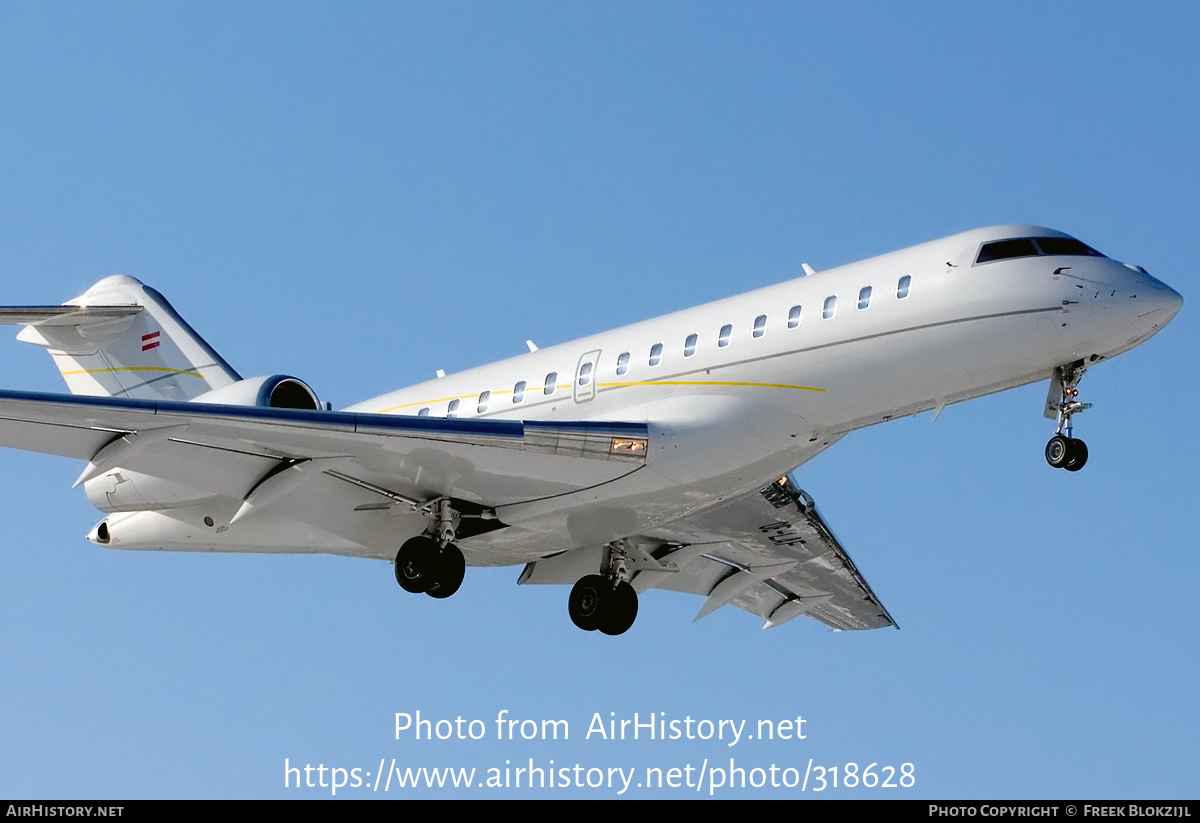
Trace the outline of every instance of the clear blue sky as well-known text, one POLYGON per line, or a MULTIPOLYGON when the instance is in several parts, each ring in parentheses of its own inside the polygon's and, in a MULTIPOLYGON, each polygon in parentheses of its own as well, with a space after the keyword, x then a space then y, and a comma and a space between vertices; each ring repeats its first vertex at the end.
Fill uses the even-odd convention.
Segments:
MULTIPOLYGON (((1184 311, 1158 338, 1087 375, 1082 390, 1095 407, 1077 421, 1092 458, 1079 475, 1049 470, 1040 454, 1051 429, 1039 385, 855 433, 797 472, 903 630, 837 634, 800 619, 773 631, 729 607, 692 626, 699 599, 661 592, 643 596, 638 624, 619 640, 580 632, 567 621, 564 588, 515 586, 518 569, 470 570, 460 593, 446 603, 403 594, 386 563, 324 557, 119 553, 83 540, 100 516, 70 484, 80 467, 62 459, 5 451, 0 570, 0 797, 321 797, 330 790, 284 790, 284 760, 375 772, 381 759, 425 767, 608 767, 742 766, 916 765, 912 790, 829 789, 822 797, 1197 797, 1197 542, 1195 531, 1197 226, 1200 12, 1194 3, 612 4, 6 3, 0 8, 0 303, 62 302, 108 273, 127 272, 157 287, 242 374, 296 373, 337 406, 523 350, 526 337, 546 345, 796 276, 803 261, 820 269, 985 224, 1022 221, 1062 228, 1116 258, 1140 264, 1185 295, 1184 311), (584 741, 594 713, 721 720, 805 718, 805 741, 584 741), (488 721, 485 741, 395 741, 393 714, 420 710, 423 717, 488 721), (515 718, 568 720, 570 742, 496 742, 493 718, 504 708, 515 718)), ((13 341, 0 347, 4 387, 59 391, 62 383, 44 354, 13 341)), ((613 790, 569 788, 533 794, 609 798, 613 790)), ((793 789, 718 792, 718 796, 802 796, 793 789)), ((626 796, 692 797, 693 789, 633 790, 626 796)), ((522 792, 471 790, 465 796, 517 797, 522 792)), ((401 797, 346 788, 339 796, 401 797)))

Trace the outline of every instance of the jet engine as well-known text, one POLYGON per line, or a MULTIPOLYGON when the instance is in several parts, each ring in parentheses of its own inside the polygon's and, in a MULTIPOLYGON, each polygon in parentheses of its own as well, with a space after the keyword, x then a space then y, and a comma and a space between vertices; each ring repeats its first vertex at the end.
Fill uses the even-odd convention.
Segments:
POLYGON ((251 406, 309 410, 321 410, 325 408, 315 393, 304 381, 283 374, 245 379, 196 396, 191 402, 241 406, 251 406))

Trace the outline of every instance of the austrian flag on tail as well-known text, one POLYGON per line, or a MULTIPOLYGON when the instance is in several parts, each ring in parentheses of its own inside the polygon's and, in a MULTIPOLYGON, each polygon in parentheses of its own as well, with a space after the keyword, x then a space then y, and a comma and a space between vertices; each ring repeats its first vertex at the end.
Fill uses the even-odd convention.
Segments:
POLYGON ((159 347, 159 339, 160 332, 156 331, 148 334, 142 335, 142 351, 146 351, 159 347))

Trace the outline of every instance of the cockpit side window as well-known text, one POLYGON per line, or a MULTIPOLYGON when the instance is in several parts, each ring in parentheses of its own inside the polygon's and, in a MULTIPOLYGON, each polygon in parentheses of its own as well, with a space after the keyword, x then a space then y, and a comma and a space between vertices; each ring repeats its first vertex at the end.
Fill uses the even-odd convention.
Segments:
POLYGON ((1000 260, 1034 256, 1039 254, 1031 238, 1017 238, 987 243, 982 246, 975 262, 979 264, 1000 260))
POLYGON ((1052 255, 1093 256, 1104 257, 1104 255, 1079 241, 1073 238, 1059 237, 1038 237, 1035 241, 1044 255, 1052 255))

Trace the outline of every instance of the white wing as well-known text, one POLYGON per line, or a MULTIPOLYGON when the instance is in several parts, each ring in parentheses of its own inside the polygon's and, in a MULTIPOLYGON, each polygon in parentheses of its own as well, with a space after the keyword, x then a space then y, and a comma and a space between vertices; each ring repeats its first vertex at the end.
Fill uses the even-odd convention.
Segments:
MULTIPOLYGON (((646 449, 624 449, 631 440, 648 441, 646 425, 615 423, 559 423, 428 418, 9 392, 0 392, 0 445, 90 460, 82 479, 106 483, 117 468, 196 490, 189 500, 124 505, 118 497, 108 510, 169 509, 195 500, 211 500, 228 524, 248 505, 312 525, 364 547, 363 551, 338 552, 392 558, 408 527, 386 516, 390 505, 413 513, 423 502, 442 497, 454 498, 458 510, 487 522, 468 524, 458 533, 464 537, 503 526, 486 515, 494 507, 578 491, 615 480, 643 467, 646 449)), ((222 531, 226 550, 260 550, 236 543, 237 530, 222 531)))
MULTIPOLYGON (((697 620, 728 603, 763 617, 767 629, 804 614, 838 630, 864 630, 896 625, 815 507, 811 497, 797 487, 788 476, 774 483, 640 536, 629 547, 636 556, 638 543, 644 548, 632 585, 640 592, 656 587, 705 596, 697 620)), ((569 583, 578 577, 580 566, 569 553, 528 565, 521 578, 522 583, 569 583)))

